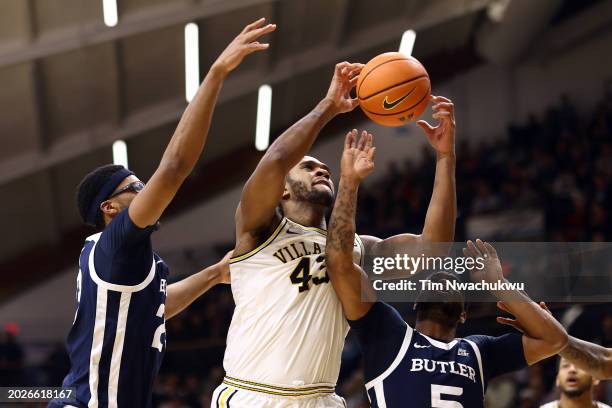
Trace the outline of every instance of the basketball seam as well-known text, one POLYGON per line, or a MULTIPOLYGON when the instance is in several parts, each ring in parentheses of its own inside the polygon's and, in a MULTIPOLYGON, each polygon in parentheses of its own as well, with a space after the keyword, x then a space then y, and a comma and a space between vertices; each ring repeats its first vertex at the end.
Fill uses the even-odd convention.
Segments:
POLYGON ((428 88, 428 90, 423 96, 420 100, 410 107, 404 110, 398 112, 390 113, 379 113, 373 112, 367 109, 365 109, 362 105, 362 109, 367 112, 373 115, 384 116, 391 116, 406 112, 412 109, 422 102, 425 98, 430 92, 430 88, 428 88))
POLYGON ((413 81, 415 81, 422 78, 428 78, 427 74, 423 75, 421 75, 402 82, 395 84, 383 89, 376 92, 363 98, 359 98, 360 101, 366 101, 366 100, 378 95, 382 93, 398 86, 404 85, 413 81))
POLYGON ((365 75, 363 79, 360 83, 357 89, 357 94, 359 94, 359 91, 366 79, 375 69, 385 64, 390 63, 396 61, 400 61, 409 60, 409 58, 397 58, 395 59, 383 62, 379 64, 374 67, 365 75))

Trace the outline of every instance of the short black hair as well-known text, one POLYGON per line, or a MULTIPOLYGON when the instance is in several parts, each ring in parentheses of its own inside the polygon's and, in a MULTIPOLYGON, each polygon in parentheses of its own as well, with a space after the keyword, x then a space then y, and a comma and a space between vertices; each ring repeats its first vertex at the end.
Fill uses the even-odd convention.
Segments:
MULTIPOLYGON (((447 327, 456 327, 462 314, 466 309, 465 297, 461 291, 455 290, 424 290, 419 293, 416 303, 417 320, 431 320, 441 324, 447 327)), ((435 272, 427 278, 432 282, 443 282, 452 280, 459 281, 457 276, 448 272, 435 272)))
POLYGON ((77 188, 76 195, 76 199, 79 213, 84 223, 100 230, 104 228, 104 222, 101 211, 98 211, 94 225, 87 220, 89 210, 99 191, 110 178, 118 171, 124 168, 122 165, 108 164, 99 167, 93 170, 82 179, 77 188))

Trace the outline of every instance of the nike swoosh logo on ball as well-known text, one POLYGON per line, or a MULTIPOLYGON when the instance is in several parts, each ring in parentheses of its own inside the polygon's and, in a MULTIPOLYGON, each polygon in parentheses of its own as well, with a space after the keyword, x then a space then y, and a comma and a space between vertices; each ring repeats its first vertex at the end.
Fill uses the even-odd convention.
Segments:
POLYGON ((410 95, 416 88, 417 87, 413 87, 408 93, 401 97, 391 102, 388 101, 388 96, 386 96, 383 102, 383 108, 386 110, 390 110, 394 108, 398 105, 410 95))

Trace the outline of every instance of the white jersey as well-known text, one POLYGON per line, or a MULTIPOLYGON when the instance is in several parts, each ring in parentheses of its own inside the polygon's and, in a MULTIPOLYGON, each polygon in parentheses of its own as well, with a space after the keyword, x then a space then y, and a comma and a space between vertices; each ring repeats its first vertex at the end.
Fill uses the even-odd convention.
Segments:
MULTIPOLYGON (((271 384, 292 387, 316 384, 335 385, 340 369, 341 355, 348 326, 339 300, 330 282, 325 267, 326 230, 303 226, 284 217, 274 232, 263 244, 249 252, 230 260, 231 286, 234 300, 236 305, 228 334, 224 362, 224 368, 228 377, 250 381, 254 384, 271 384)), ((354 262, 362 265, 364 251, 362 242, 356 234, 354 249, 354 262)))
MULTIPOLYGON (((540 408, 558 408, 559 406, 559 401, 557 400, 558 401, 553 401, 540 406, 540 408)), ((597 408, 611 408, 610 406, 600 402, 595 402, 597 408)))

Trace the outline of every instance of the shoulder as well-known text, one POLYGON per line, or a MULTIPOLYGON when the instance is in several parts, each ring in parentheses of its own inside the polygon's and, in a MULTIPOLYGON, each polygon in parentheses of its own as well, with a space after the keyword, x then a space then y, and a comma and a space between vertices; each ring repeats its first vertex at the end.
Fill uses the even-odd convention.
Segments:
POLYGON ((597 402, 597 407, 600 408, 612 408, 608 405, 601 402, 597 402))
POLYGON ((558 401, 553 401, 551 402, 550 402, 540 406, 540 408, 557 408, 558 406, 558 401))

